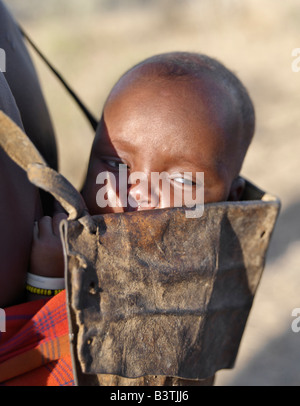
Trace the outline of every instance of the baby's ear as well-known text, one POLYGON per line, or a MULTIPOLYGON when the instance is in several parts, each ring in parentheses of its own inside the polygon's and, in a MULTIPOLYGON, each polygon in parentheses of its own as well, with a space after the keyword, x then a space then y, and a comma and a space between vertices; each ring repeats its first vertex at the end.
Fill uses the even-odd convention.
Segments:
POLYGON ((244 191, 246 182, 245 181, 242 177, 239 176, 233 180, 229 194, 228 199, 230 201, 239 201, 244 191))

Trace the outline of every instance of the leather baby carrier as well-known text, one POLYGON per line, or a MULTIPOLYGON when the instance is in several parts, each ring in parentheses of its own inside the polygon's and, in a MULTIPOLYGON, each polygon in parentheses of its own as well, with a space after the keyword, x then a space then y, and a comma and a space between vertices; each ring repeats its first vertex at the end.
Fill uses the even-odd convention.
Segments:
POLYGON ((209 383, 218 369, 233 368, 245 326, 264 267, 267 250, 280 208, 279 200, 248 182, 243 199, 237 202, 206 203, 203 215, 198 218, 186 218, 185 208, 161 209, 137 212, 91 216, 88 211, 80 194, 62 175, 50 168, 28 138, 6 115, 0 112, 0 143, 9 156, 26 171, 29 179, 33 184, 53 195, 68 213, 68 219, 61 222, 61 239, 64 247, 65 271, 71 350, 73 359, 74 376, 77 385, 198 385, 209 383))

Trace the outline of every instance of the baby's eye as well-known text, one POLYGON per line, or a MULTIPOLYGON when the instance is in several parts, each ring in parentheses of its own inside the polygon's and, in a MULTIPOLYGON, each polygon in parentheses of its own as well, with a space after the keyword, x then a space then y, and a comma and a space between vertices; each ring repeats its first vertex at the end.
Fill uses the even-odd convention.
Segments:
POLYGON ((106 165, 112 169, 119 169, 119 166, 123 164, 123 162, 119 160, 115 159, 107 159, 103 158, 102 160, 106 165))
POLYGON ((196 184, 193 180, 182 177, 174 177, 173 180, 174 181, 180 184, 182 184, 190 186, 194 186, 196 184))
POLYGON ((120 164, 120 162, 112 160, 106 160, 106 164, 109 166, 113 167, 114 168, 118 168, 120 164))

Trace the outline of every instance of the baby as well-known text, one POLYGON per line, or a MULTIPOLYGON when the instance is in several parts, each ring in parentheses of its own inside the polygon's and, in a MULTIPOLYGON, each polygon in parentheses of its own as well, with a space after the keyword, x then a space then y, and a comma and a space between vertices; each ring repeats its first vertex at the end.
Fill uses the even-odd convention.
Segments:
MULTIPOLYGON (((247 91, 238 78, 220 63, 213 59, 200 54, 183 52, 173 52, 150 57, 127 71, 118 81, 107 98, 93 144, 86 178, 82 191, 82 195, 91 214, 97 214, 169 207, 175 206, 176 199, 182 194, 184 189, 189 189, 193 198, 199 185, 197 174, 204 173, 204 203, 240 199, 245 185, 244 180, 239 176, 244 158, 253 136, 255 125, 255 117, 253 105, 247 91), (98 175, 104 173, 112 173, 117 182, 107 181, 105 189, 105 205, 100 205, 97 196, 100 190, 98 175), (127 182, 125 191, 118 187, 121 173, 125 174, 127 179, 131 174, 142 173, 148 182, 133 183, 127 182), (167 189, 151 187, 151 176, 154 172, 159 174, 164 173, 169 186, 167 189)), ((50 277, 63 276, 62 255, 56 226, 63 215, 59 217, 41 219, 36 229, 31 260, 31 272, 50 277)))

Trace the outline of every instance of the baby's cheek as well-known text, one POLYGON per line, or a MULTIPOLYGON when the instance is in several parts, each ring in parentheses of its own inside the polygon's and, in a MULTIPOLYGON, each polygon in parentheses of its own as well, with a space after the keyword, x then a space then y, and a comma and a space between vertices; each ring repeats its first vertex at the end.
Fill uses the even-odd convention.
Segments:
POLYGON ((209 187, 205 187, 204 190, 204 204, 209 203, 217 202, 226 201, 228 196, 228 191, 225 185, 221 186, 217 186, 209 187))
POLYGON ((188 185, 180 184, 174 187, 171 187, 169 193, 162 190, 160 194, 159 208, 176 207, 194 207, 195 204, 200 205, 198 204, 203 204, 204 200, 204 190, 203 186, 197 187, 192 187, 188 185))
POLYGON ((84 184, 84 186, 82 190, 82 195, 86 205, 91 215, 92 214, 96 214, 95 211, 97 211, 96 202, 96 194, 97 192, 96 187, 96 183, 91 181, 91 177, 88 177, 84 184))
POLYGON ((97 187, 96 181, 98 173, 102 170, 100 168, 97 164, 97 160, 91 158, 87 174, 82 191, 82 195, 88 209, 91 214, 96 214, 97 210, 96 199, 97 189, 98 191, 99 187, 97 187))
MULTIPOLYGON (((95 215, 100 214, 111 213, 124 212, 124 205, 126 208, 126 198, 125 203, 121 202, 118 189, 118 178, 112 174, 110 174, 106 171, 102 171, 95 176, 95 174, 88 179, 83 189, 82 194, 90 214, 95 215)), ((126 189, 125 191, 125 198, 126 196, 126 189)))

